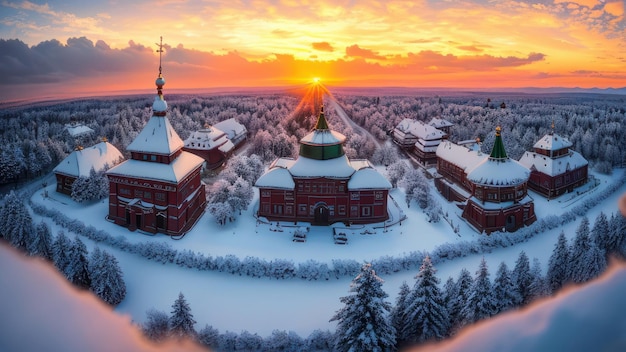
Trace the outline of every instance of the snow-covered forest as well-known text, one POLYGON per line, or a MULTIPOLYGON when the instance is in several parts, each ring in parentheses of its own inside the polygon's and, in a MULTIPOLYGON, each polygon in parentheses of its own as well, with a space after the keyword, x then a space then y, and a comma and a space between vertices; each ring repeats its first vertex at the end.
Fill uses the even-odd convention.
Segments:
MULTIPOLYGON (((113 255, 97 247, 89 253, 80 237, 156 262, 190 268, 256 278, 321 281, 350 277, 353 281, 345 290, 349 295, 337 298, 344 306, 326 318, 337 322, 337 331, 317 329, 308 337, 278 329, 265 339, 252 331, 220 331, 209 324, 198 328, 182 291, 172 306, 171 316, 154 306, 141 328, 152 340, 187 337, 219 350, 340 350, 347 345, 366 350, 390 350, 415 343, 439 340, 455 335, 462 327, 558 292, 564 285, 583 283, 600 275, 607 266, 608 255, 626 256, 624 237, 625 221, 619 214, 601 214, 589 220, 584 213, 622 185, 611 185, 558 215, 543 216, 537 223, 514 234, 500 233, 471 241, 442 244, 428 254, 418 248, 402 256, 382 256, 365 265, 356 260, 336 258, 331 265, 312 259, 298 263, 278 258, 238 257, 234 255, 214 256, 186 249, 176 249, 163 242, 130 242, 58 211, 30 201, 27 205, 15 192, 3 198, 0 216, 1 239, 28 254, 49 260, 72 284, 91 291, 111 305, 119 304, 127 293, 122 271, 113 255), (478 268, 464 268, 457 277, 438 277, 434 267, 445 261, 519 244, 540 233, 575 221, 576 233, 560 234, 548 263, 543 263, 521 251, 513 268, 503 262, 491 268, 483 260, 478 268), (397 296, 386 293, 380 284, 386 275, 412 270, 418 273, 414 282, 403 283, 397 296), (46 222, 33 223, 31 212, 79 236, 72 240, 62 230, 53 235, 46 222), (360 325, 354 322, 366 307, 372 320, 360 325)), ((407 117, 427 121, 438 116, 454 123, 450 139, 454 141, 481 138, 484 151, 490 151, 496 124, 503 127, 503 140, 510 157, 517 159, 554 125, 557 133, 570 139, 596 172, 607 174, 626 163, 625 145, 626 97, 605 95, 490 95, 475 94, 448 96, 360 96, 340 94, 334 96, 352 120, 376 137, 375 141, 347 126, 334 109, 325 110, 330 125, 348 137, 345 150, 350 157, 367 158, 384 166, 392 184, 403 189, 407 204, 415 203, 427 214, 429 222, 437 223, 443 214, 421 171, 410 169, 384 141, 398 122, 407 117)), ((200 127, 234 117, 250 131, 248 144, 207 187, 208 211, 221 227, 234 220, 251 205, 254 181, 276 157, 297 156, 297 141, 309 131, 317 116, 296 114, 299 97, 293 95, 205 96, 168 96, 170 121, 182 139, 200 127)), ((6 123, 0 138, 0 185, 27 181, 47 173, 78 145, 89 146, 105 137, 123 153, 151 115, 150 103, 143 96, 38 104, 2 110, 0 116, 6 123), (85 124, 95 132, 75 138, 65 131, 66 124, 85 124)), ((92 175, 92 182, 102 198, 102 175, 92 175)))

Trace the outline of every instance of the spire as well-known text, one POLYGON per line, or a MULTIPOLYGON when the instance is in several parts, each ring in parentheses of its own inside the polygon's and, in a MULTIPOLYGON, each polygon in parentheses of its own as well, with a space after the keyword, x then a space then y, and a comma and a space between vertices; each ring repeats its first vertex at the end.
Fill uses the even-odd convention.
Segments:
POLYGON ((322 104, 320 112, 315 128, 315 130, 328 130, 329 128, 327 122, 325 118, 323 105, 322 104))
POLYGON ((501 136, 501 127, 497 125, 496 130, 494 146, 490 155, 490 159, 494 159, 501 160, 506 159, 508 158, 505 150, 503 142, 501 136))
POLYGON ((162 35, 160 38, 160 43, 156 43, 159 49, 155 51, 159 53, 159 73, 158 77, 155 82, 157 89, 157 95, 153 104, 153 111, 154 115, 159 116, 166 116, 167 104, 163 97, 163 94, 162 90, 166 80, 162 76, 162 56, 163 50, 162 35))
POLYGON ((554 134, 555 127, 555 123, 553 119, 552 121, 551 128, 551 130, 549 134, 552 135, 554 134))

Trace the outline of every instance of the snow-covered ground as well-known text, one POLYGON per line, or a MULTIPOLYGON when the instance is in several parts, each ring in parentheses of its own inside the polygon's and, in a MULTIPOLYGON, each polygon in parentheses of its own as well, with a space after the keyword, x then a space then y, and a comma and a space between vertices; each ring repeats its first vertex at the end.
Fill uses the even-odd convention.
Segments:
MULTIPOLYGON (((184 293, 198 323, 197 330, 209 323, 223 332, 227 330, 238 332, 245 330, 267 337, 274 329, 292 330, 304 337, 316 329, 334 329, 335 324, 327 322, 341 305, 338 298, 347 294, 351 278, 332 279, 328 281, 278 280, 263 279, 179 267, 173 264, 161 264, 112 248, 106 247, 120 262, 128 289, 127 297, 117 308, 117 312, 130 314, 135 322, 144 322, 147 309, 154 308, 168 312, 179 292, 184 293)), ((103 201, 87 206, 76 204, 70 198, 55 192, 53 184, 47 187, 49 198, 43 198, 41 190, 33 196, 33 201, 53 208, 113 235, 123 235, 131 242, 164 241, 177 249, 188 249, 214 256, 232 254, 242 258, 253 256, 269 260, 276 258, 289 259, 297 263, 313 259, 330 264, 330 260, 340 258, 367 261, 385 256, 401 256, 412 251, 429 251, 441 244, 456 241, 467 241, 481 237, 460 218, 460 209, 444 200, 433 191, 455 226, 459 226, 461 236, 457 235, 445 220, 435 224, 427 223, 427 217, 415 206, 407 209, 402 190, 394 190, 390 193, 397 203, 389 202, 394 221, 404 212, 409 219, 386 228, 380 225, 355 226, 341 231, 348 233, 348 245, 334 245, 331 228, 325 227, 310 227, 306 243, 292 242, 293 224, 281 223, 282 232, 271 231, 277 226, 257 222, 253 215, 256 202, 234 222, 220 228, 208 213, 203 216, 192 230, 182 239, 177 241, 163 235, 151 236, 128 230, 106 221, 107 202, 103 201)), ((484 254, 493 277, 498 264, 502 260, 512 267, 520 251, 524 249, 530 257, 537 257, 545 267, 559 232, 563 231, 571 239, 579 222, 571 222, 562 227, 537 235, 525 243, 484 254)), ((538 218, 562 213, 616 181, 623 175, 624 170, 614 170, 613 176, 595 175, 599 181, 599 186, 573 199, 570 194, 549 201, 532 193, 538 218)), ((437 266, 439 278, 443 281, 449 276, 456 278, 460 269, 464 267, 474 273, 483 255, 473 255, 442 263, 437 266)), ((416 272, 403 271, 383 277, 390 301, 394 301, 400 284, 405 280, 412 286, 416 272)), ((604 202, 590 210, 587 216, 592 222, 601 210, 609 214, 616 212, 619 195, 626 192, 625 184, 604 202)), ((83 239, 90 249, 95 245, 91 240, 83 239)), ((47 218, 55 233, 60 229, 47 218)))

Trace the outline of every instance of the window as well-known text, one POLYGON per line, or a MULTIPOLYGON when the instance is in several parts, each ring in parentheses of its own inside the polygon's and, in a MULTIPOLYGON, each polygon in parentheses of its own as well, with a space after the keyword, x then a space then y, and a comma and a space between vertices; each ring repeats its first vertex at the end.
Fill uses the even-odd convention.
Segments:
POLYGON ((299 214, 306 214, 307 210, 307 205, 305 204, 299 204, 298 209, 299 214))
POLYGON ((370 217, 371 215, 371 207, 369 206, 365 206, 361 208, 361 216, 366 217, 370 217))
POLYGON ((286 192, 285 195, 285 199, 288 200, 292 200, 294 199, 293 192, 286 192))
POLYGON ((304 188, 304 187, 303 183, 299 183, 298 186, 298 190, 299 192, 303 192, 304 188))
POLYGON ((144 198, 147 199, 151 199, 151 192, 146 192, 148 191, 144 192, 144 198))
POLYGON ((346 209, 345 205, 339 205, 338 207, 338 211, 339 215, 345 215, 346 213, 346 209))
POLYGON ((145 154, 143 154, 142 157, 144 161, 147 160, 147 155, 145 154))
POLYGON ((270 191, 268 190, 264 190, 261 192, 261 196, 264 197, 270 197, 270 191))
POLYGON ((268 213, 270 212, 270 205, 268 204, 263 204, 263 213, 267 214, 268 213))
POLYGON ((344 192, 345 190, 345 186, 342 184, 340 184, 338 190, 340 192, 344 192))
POLYGON ((350 209, 350 216, 355 217, 358 215, 358 206, 351 206, 350 209))
POLYGON ((143 191, 139 190, 135 190, 134 193, 134 197, 137 198, 142 198, 143 196, 143 191))
POLYGON ((360 200, 360 193, 356 192, 352 192, 354 193, 351 193, 351 200, 360 200))
POLYGON ((151 155, 151 161, 156 161, 157 159, 156 155, 151 155))
POLYGON ((165 201, 166 197, 165 198, 165 193, 158 192, 160 193, 155 193, 155 199, 158 201, 165 201))
POLYGON ((275 214, 279 214, 279 215, 283 213, 283 205, 274 205, 273 209, 273 213, 275 214))
POLYGON ((285 206, 285 214, 286 214, 290 215, 293 214, 293 207, 289 205, 285 206))
POLYGON ((120 191, 119 189, 120 194, 124 195, 128 195, 128 197, 131 193, 130 189, 126 188, 120 188, 120 191))
POLYGON ((383 198, 383 192, 379 191, 375 192, 375 199, 378 200, 382 200, 383 198))

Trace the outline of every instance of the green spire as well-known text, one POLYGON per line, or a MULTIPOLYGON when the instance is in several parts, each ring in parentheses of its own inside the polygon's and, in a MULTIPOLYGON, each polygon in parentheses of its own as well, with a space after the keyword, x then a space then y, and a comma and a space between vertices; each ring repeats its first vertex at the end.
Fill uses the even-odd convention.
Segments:
POLYGON ((494 144, 492 151, 490 155, 490 158, 497 159, 506 159, 507 155, 504 146, 501 136, 501 127, 499 126, 497 127, 496 128, 496 132, 495 136, 496 136, 494 144))
POLYGON ((315 130, 328 130, 329 128, 327 122, 325 118, 323 106, 321 106, 321 110, 315 127, 315 130))

